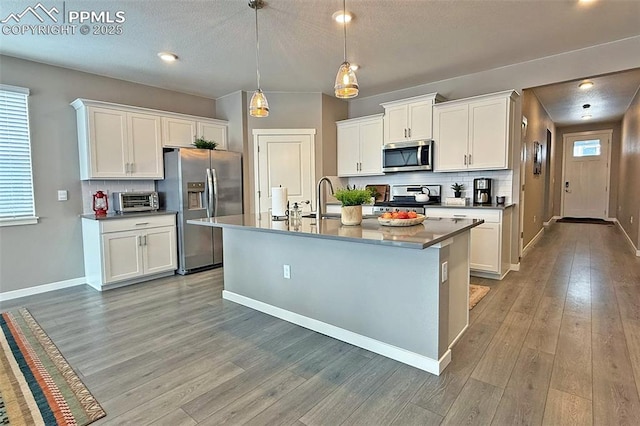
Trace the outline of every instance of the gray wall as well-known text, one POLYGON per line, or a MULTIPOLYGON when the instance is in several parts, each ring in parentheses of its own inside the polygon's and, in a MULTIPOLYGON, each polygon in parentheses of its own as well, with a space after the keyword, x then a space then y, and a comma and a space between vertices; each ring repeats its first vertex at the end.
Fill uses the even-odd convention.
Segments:
POLYGON ((526 134, 522 140, 522 145, 525 151, 524 172, 524 177, 525 195, 523 204, 523 245, 526 247, 540 231, 543 227, 543 222, 549 219, 544 211, 544 200, 549 195, 545 191, 545 179, 553 179, 552 171, 547 168, 543 156, 542 172, 536 176, 533 172, 534 166, 534 142, 539 142, 544 148, 547 137, 547 128, 552 134, 552 147, 557 144, 555 125, 535 95, 531 90, 523 90, 522 113, 527 119, 527 125, 526 134))
POLYGON ((640 90, 632 102, 623 119, 622 128, 618 197, 619 210, 617 218, 627 234, 635 244, 636 250, 640 250, 640 131, 640 90), (633 217, 633 223, 631 223, 631 217, 633 217))
POLYGON ((29 99, 33 170, 36 213, 41 218, 37 225, 10 226, 0 227, 0 291, 4 292, 84 277, 83 254, 81 223, 78 215, 82 213, 81 187, 80 183, 75 111, 68 103, 79 97, 210 117, 215 117, 215 100, 170 91, 4 56, 0 56, 0 83, 30 88, 31 94, 29 99), (56 201, 57 189, 68 189, 70 199, 64 203, 56 201))

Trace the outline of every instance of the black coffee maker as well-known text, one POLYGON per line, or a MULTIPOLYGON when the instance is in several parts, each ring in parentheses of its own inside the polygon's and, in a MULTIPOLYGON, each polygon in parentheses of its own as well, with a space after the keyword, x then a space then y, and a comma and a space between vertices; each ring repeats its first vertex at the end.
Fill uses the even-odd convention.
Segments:
POLYGON ((491 178, 478 178, 474 179, 473 192, 473 200, 474 204, 492 204, 491 187, 491 178))

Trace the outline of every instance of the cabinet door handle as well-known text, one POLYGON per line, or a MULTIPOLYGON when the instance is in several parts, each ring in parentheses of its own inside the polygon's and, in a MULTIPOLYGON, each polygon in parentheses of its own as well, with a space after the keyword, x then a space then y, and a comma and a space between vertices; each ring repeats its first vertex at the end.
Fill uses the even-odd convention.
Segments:
POLYGON ((147 237, 145 234, 143 237, 143 245, 146 246, 147 244, 147 237))
POLYGON ((138 246, 142 246, 142 236, 138 236, 138 246))
POLYGON ((464 158, 464 165, 467 165, 467 156, 465 153, 464 158))
POLYGON ((407 138, 407 130, 405 127, 404 132, 404 137, 407 138))
POLYGON ((130 173, 132 173, 133 175, 135 167, 135 163, 130 163, 130 173))
POLYGON ((408 132, 408 136, 410 139, 411 135, 411 130, 409 127, 408 132))
POLYGON ((469 165, 473 164, 472 163, 472 155, 470 154, 469 153, 468 160, 469 165))
POLYGON ((457 217, 467 217, 467 215, 459 214, 455 214, 452 216, 457 217))
POLYGON ((136 223, 136 226, 139 226, 148 225, 148 222, 143 222, 139 223, 136 223))

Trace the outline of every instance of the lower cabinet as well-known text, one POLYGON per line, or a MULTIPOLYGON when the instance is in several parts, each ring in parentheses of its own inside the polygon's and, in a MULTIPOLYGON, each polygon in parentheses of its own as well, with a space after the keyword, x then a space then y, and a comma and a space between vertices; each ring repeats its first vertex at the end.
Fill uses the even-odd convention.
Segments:
POLYGON ((511 220, 512 208, 499 209, 481 208, 438 207, 427 209, 427 216, 434 217, 469 219, 483 219, 484 223, 471 229, 470 256, 470 263, 471 275, 497 279, 501 279, 510 271, 510 260, 511 220))
POLYGON ((85 274, 88 284, 99 290, 148 280, 164 275, 171 275, 177 267, 176 228, 174 215, 158 215, 156 216, 137 216, 133 218, 123 218, 98 220, 83 218, 83 230, 85 269, 85 274))

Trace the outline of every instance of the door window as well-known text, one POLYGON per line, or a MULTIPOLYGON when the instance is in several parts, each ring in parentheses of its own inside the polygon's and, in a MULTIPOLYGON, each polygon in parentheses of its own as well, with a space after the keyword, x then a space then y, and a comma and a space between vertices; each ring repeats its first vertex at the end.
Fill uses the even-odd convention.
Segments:
POLYGON ((580 157, 601 156, 601 144, 599 138, 594 140, 588 140, 574 141, 573 146, 573 157, 580 157))

